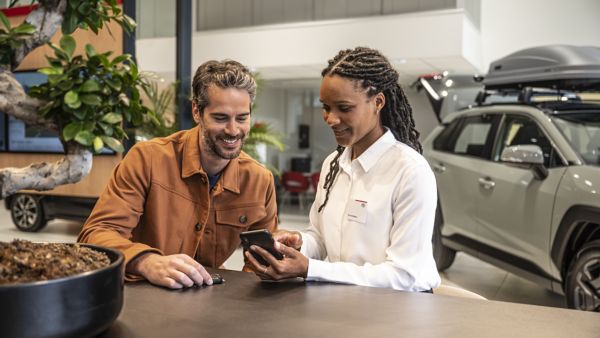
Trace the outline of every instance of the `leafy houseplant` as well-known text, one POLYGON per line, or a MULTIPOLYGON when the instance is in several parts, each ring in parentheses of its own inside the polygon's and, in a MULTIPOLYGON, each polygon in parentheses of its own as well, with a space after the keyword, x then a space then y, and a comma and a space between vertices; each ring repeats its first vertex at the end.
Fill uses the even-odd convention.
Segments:
POLYGON ((167 136, 179 130, 177 110, 175 102, 175 97, 178 85, 176 82, 172 83, 161 89, 159 87, 159 82, 165 81, 155 74, 150 72, 141 72, 141 77, 143 85, 141 87, 145 95, 145 99, 143 101, 148 103, 150 109, 154 112, 153 116, 160 124, 150 123, 150 116, 147 116, 142 124, 135 129, 136 139, 145 140, 155 137, 162 137, 167 136))
POLYGON ((29 95, 47 102, 37 111, 41 117, 53 120, 62 131, 60 138, 63 143, 74 142, 98 153, 105 145, 118 152, 124 151, 120 140, 127 137, 122 127, 122 122, 126 121, 136 126, 141 125, 146 114, 154 125, 160 124, 151 110, 140 104, 140 94, 138 89, 142 84, 136 65, 127 54, 108 59, 112 52, 96 53, 91 45, 85 45, 86 55, 72 56, 76 46, 75 40, 68 34, 60 39, 60 48, 50 44, 55 52, 55 57, 47 57, 51 67, 39 69, 40 72, 48 75, 48 82, 31 88, 29 95))
MULTIPOLYGON (((285 150, 285 145, 282 141, 282 137, 280 133, 273 131, 271 127, 268 123, 255 122, 251 127, 247 138, 244 143, 243 149, 247 154, 256 159, 260 158, 256 147, 263 144, 274 148, 281 152, 285 150)), ((276 176, 280 176, 278 170, 272 166, 264 163, 276 176)))
MULTIPOLYGON (((13 27, 7 17, 0 11, 0 111, 21 120, 28 125, 57 131, 65 151, 65 157, 54 163, 37 163, 21 168, 0 168, 0 199, 23 189, 48 190, 58 185, 78 182, 90 172, 93 159, 92 154, 106 146, 118 152, 123 151, 121 140, 127 136, 121 125, 126 121, 135 127, 146 121, 156 124, 160 123, 153 111, 141 104, 139 87, 143 86, 137 67, 129 55, 121 55, 111 58, 111 53, 98 53, 89 45, 85 47, 85 55, 74 55, 76 44, 70 34, 77 29, 90 30, 97 34, 109 21, 117 22, 126 32, 132 33, 136 23, 123 13, 116 0, 32 0, 31 12, 21 24, 13 27), (28 94, 12 73, 29 53, 36 48, 49 42, 60 27, 63 35, 58 46, 49 44, 54 51, 54 57, 47 57, 49 65, 39 71, 48 75, 48 82, 32 88, 28 94)), ((9 7, 14 6, 18 1, 11 0, 9 7)))

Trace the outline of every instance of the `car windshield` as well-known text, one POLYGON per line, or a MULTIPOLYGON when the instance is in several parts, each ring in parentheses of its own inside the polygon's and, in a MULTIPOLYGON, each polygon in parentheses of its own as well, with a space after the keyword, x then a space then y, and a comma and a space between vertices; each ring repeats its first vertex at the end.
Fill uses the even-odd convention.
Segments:
POLYGON ((594 111, 592 112, 570 112, 562 114, 553 115, 552 120, 572 146, 581 156, 586 163, 590 165, 600 166, 600 111, 594 111))

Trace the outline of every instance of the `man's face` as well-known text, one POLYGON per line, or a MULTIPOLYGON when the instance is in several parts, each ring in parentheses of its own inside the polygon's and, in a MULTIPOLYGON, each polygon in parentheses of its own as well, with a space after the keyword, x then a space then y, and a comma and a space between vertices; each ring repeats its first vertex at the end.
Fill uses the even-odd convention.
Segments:
POLYGON ((250 108, 251 102, 249 94, 244 90, 233 88, 221 88, 215 85, 208 86, 208 100, 209 104, 204 109, 203 113, 199 112, 197 106, 193 103, 193 115, 195 122, 200 124, 201 128, 201 133, 204 150, 219 158, 229 160, 237 157, 240 153, 245 139, 250 129, 250 108))

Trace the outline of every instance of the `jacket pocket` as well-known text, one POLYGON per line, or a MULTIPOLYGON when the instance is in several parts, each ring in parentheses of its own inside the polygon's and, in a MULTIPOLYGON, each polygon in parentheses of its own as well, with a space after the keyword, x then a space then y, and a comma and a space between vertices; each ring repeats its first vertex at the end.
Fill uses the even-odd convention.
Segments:
POLYGON ((225 210, 216 210, 216 223, 219 225, 225 225, 240 228, 244 228, 246 229, 263 219, 266 215, 266 211, 264 206, 258 205, 259 206, 233 208, 225 210))

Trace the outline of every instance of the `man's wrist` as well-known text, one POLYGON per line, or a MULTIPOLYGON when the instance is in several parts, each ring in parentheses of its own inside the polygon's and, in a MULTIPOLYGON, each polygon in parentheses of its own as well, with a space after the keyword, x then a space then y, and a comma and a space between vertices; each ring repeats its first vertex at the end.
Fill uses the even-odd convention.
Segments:
POLYGON ((156 255, 156 253, 152 252, 144 252, 139 255, 130 261, 127 265, 126 272, 129 273, 141 276, 144 276, 144 266, 145 266, 144 262, 152 255, 156 255))

